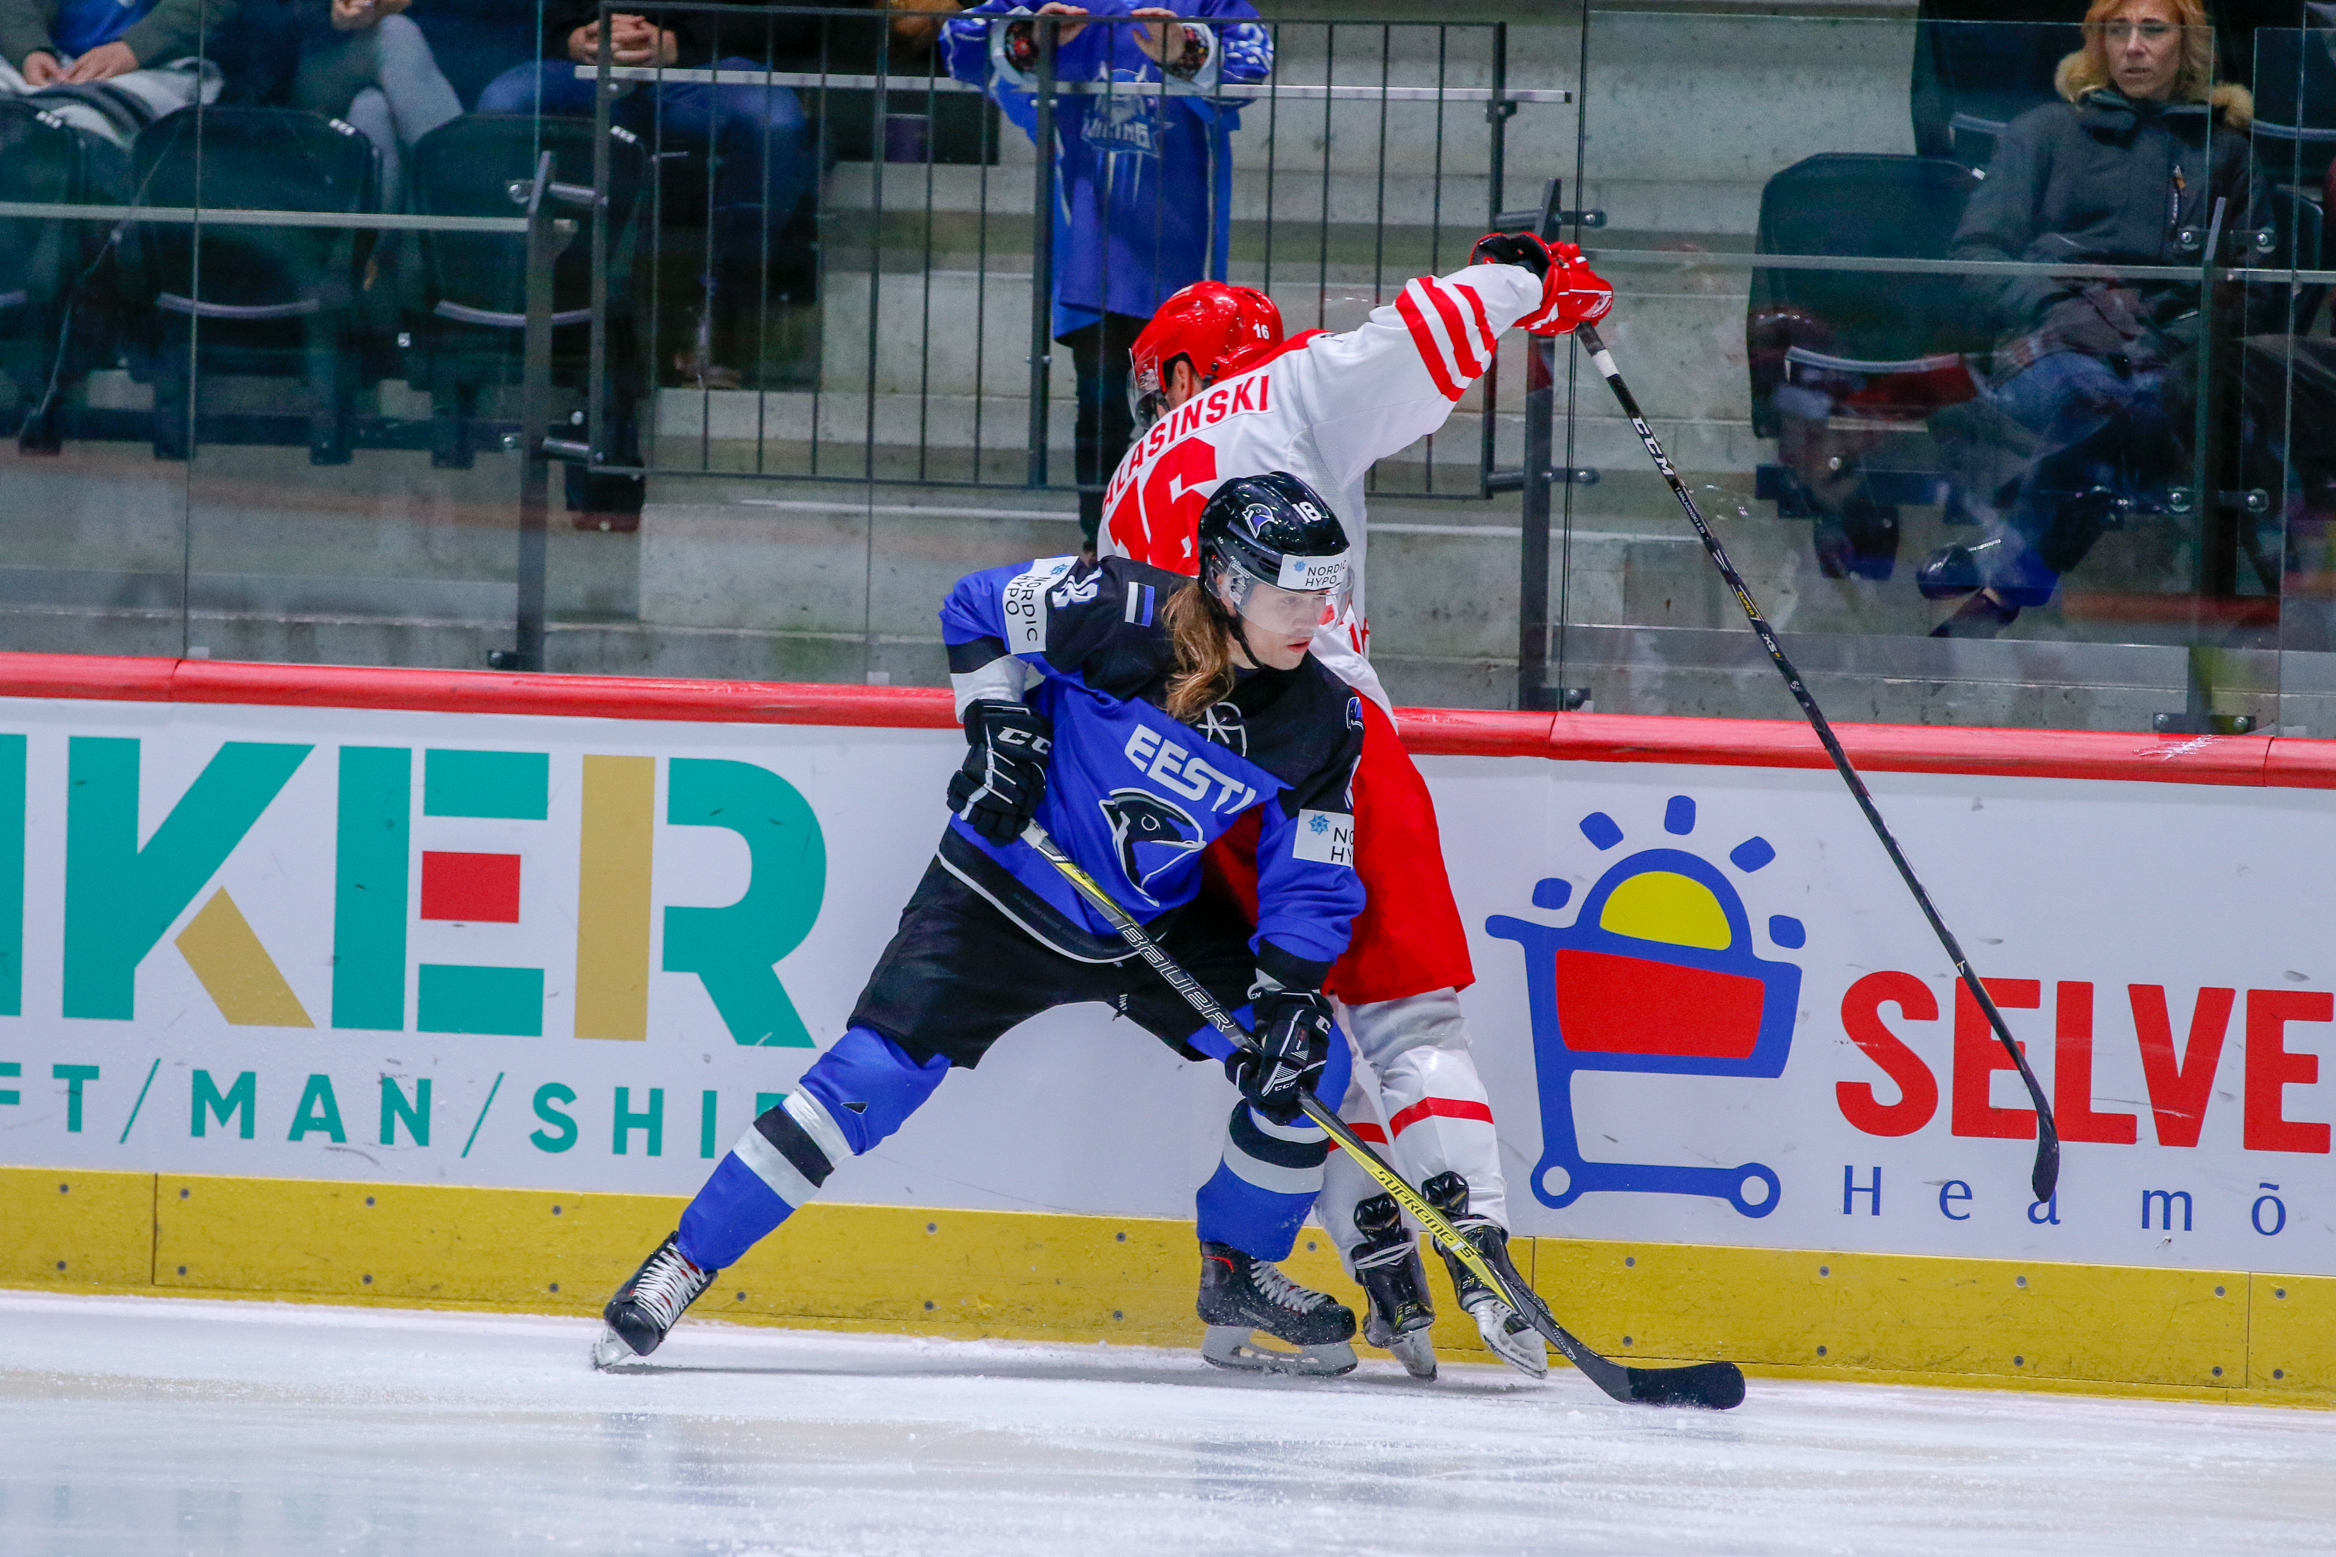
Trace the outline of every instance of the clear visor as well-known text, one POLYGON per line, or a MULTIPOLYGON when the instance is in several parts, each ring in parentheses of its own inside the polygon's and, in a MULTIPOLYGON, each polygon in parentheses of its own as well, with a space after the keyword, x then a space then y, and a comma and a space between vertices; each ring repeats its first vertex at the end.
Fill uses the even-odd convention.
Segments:
POLYGON ((1343 584, 1329 589, 1305 591, 1291 590, 1258 580, 1237 567, 1225 572, 1227 604, 1246 622, 1268 637, 1291 639, 1311 635, 1318 627, 1338 620, 1344 612, 1347 590, 1343 584))
POLYGON ((1131 371, 1127 392, 1136 432, 1140 433, 1148 430, 1152 423, 1167 410, 1159 366, 1154 362, 1131 371))

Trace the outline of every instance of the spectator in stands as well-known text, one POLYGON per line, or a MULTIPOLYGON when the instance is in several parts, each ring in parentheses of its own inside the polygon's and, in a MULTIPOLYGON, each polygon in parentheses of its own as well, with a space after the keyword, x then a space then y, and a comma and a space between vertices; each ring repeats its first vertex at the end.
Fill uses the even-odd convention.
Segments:
MULTIPOLYGON (((1238 103, 1217 96, 1221 88, 1260 82, 1272 68, 1272 42, 1247 0, 1187 0, 1186 14, 1113 0, 1082 7, 1053 0, 1035 13, 1072 19, 1057 25, 1055 73, 1064 82, 1120 82, 1156 90, 1061 96, 1055 106, 1058 194, 1053 230, 1053 338, 1072 350, 1078 386, 1075 444, 1083 540, 1092 549, 1101 517, 1103 485, 1125 452, 1134 424, 1127 394, 1130 346, 1161 302, 1184 285, 1226 274, 1231 207, 1230 133, 1238 127, 1238 103)), ((1013 121, 1034 135, 1039 43, 1036 25, 1014 0, 986 0, 944 24, 942 50, 951 75, 986 87, 1013 121)))
POLYGON ((963 9, 958 0, 888 0, 892 15, 889 30, 893 45, 909 50, 917 58, 928 54, 939 39, 946 18, 963 9))
POLYGON ((411 0, 319 0, 319 7, 305 18, 291 96, 296 106, 342 119, 365 134, 381 153, 383 206, 394 211, 402 204, 402 157, 422 136, 461 115, 462 107, 418 25, 402 14, 411 0))
MULTIPOLYGON (((2328 524, 2336 519, 2336 336, 2320 325, 2331 290, 2322 283, 2295 288, 2306 310, 2291 320, 2295 333, 2257 334, 2243 341, 2241 449, 2246 468, 2241 483, 2275 495, 2265 523, 2275 527, 2284 520, 2289 530, 2289 569, 2297 566, 2301 530, 2310 527, 2309 543, 2324 551, 2328 524)), ((2331 165, 2324 179, 2321 212, 2336 204, 2336 165, 2331 165)), ((2328 573, 2322 562, 2320 590, 2325 593, 2328 573)), ((2336 635, 2316 646, 2336 648, 2336 635)), ((2298 203, 2299 214, 2310 209, 2298 203)))
POLYGON ((85 134, 125 151, 139 129, 174 110, 219 96, 221 73, 206 57, 206 26, 213 35, 234 16, 234 0, 0 0, 0 95, 40 95, 42 105, 85 134))
MULTIPOLYGON (((2188 484, 2201 323, 2195 282, 2023 276, 1976 278, 1975 293, 2001 330, 1985 398, 2036 440, 2008 512, 1976 545, 1943 547, 1920 570, 1920 587, 1930 599, 1968 598, 1934 635, 1992 637, 2027 607, 2044 604, 2138 486, 2188 484)), ((2084 22, 2085 47, 2062 62, 2055 80, 2064 101, 2037 108, 2010 122, 1955 237, 1955 258, 2005 262, 2196 266, 2219 204, 2226 234, 2252 225, 2246 89, 2212 82, 2213 45, 2200 0, 2094 0, 2084 22)))
MULTIPOLYGON (((798 96, 783 86, 620 80, 612 118, 663 152, 690 150, 711 162, 711 214, 698 320, 674 363, 683 380, 708 388, 736 388, 742 376, 726 363, 745 319, 760 307, 766 235, 787 222, 816 179, 798 96)), ((818 48, 821 18, 741 5, 727 14, 702 10, 613 14, 608 39, 614 65, 762 71, 772 55, 818 48)), ((488 85, 478 102, 480 112, 591 116, 595 80, 575 67, 597 65, 602 40, 595 0, 544 0, 543 59, 505 71, 488 85)))

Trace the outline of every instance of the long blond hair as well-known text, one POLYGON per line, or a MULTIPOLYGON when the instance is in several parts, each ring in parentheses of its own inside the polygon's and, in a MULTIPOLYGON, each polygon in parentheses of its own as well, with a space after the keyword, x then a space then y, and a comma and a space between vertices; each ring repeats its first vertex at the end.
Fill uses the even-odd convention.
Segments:
MULTIPOLYGON (((2221 110, 2234 127, 2244 129, 2252 120, 2252 97, 2246 88, 2235 83, 2214 83, 2214 37, 2202 0, 2165 0, 2182 30, 2181 58, 2172 93, 2173 101, 2210 103, 2221 110)), ((2114 85, 2108 57, 2107 24, 2130 0, 2092 0, 2082 23, 2084 48, 2065 57, 2056 68, 2054 86, 2063 98, 2075 104, 2091 90, 2114 85)))
POLYGON ((1202 582, 1196 580, 1183 585, 1162 607, 1162 620, 1170 632, 1174 655, 1165 708, 1172 718, 1191 724, 1231 690, 1235 680, 1232 638, 1219 612, 1204 595, 1202 582))

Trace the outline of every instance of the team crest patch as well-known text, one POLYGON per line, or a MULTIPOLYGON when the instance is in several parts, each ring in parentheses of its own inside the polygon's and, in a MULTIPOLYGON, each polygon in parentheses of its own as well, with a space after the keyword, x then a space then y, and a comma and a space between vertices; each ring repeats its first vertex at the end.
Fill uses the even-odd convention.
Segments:
POLYGON ((1198 822, 1179 806, 1147 790, 1122 787, 1097 803, 1109 822, 1122 873, 1139 892, 1155 903, 1159 901, 1149 890, 1153 881, 1176 868, 1202 847, 1206 839, 1198 822))

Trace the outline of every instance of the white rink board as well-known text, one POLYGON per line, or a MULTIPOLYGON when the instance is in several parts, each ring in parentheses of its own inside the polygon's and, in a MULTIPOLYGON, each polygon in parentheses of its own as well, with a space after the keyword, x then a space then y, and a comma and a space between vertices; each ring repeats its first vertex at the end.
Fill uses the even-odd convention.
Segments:
MULTIPOLYGON (((2336 858, 2336 794, 2307 790, 1911 774, 1875 775, 1875 793, 1978 968, 1993 980, 2037 980, 2038 1007, 2005 1011, 2049 1089, 2090 985, 2094 1111, 2133 1117, 2134 1144, 2070 1141, 2057 1205, 2029 1205, 2030 1141, 1957 1132, 1978 1103, 2019 1107, 2016 1077, 1957 1088, 1948 964, 1837 779, 1825 771, 1486 758, 1425 758, 1480 982, 1465 996, 1501 1128, 1518 1232, 1600 1238, 2336 1274, 2326 1122, 2336 1115, 2329 871, 2336 858), (1541 1095, 1567 1052, 1546 1020, 1537 1053, 1521 945, 1487 932, 1496 915, 1583 933, 1602 876, 1658 848, 1690 856, 1743 907, 1723 973, 1687 986, 1688 1023, 1729 1038, 1724 1003, 1796 986, 1787 1028, 1688 1074, 1651 1074, 1634 1055, 1572 1077, 1572 1110, 1585 1183, 1605 1164, 1639 1165, 1633 1183, 1552 1206, 1524 1191, 1574 1181, 1546 1175, 1541 1095), (1876 979, 1931 992, 1936 1020, 1880 1006, 1879 1017, 1936 1081, 1935 1111, 1900 1110, 1887 1136, 1859 1126, 1838 1088, 1871 1086, 1867 1126, 1901 1094, 1845 1026, 1844 997, 1876 979), (1753 1216, 1679 1172, 1752 1164, 1774 1172, 1779 1191, 1753 1216), (2190 1040, 2201 989, 2233 992, 2211 1080, 2190 1040), (2170 1012, 2171 1054, 2144 1073, 2135 989, 2170 1012), (2160 1142, 2203 1097, 2196 1146, 2160 1142), (1542 880, 1568 883, 1562 906, 1533 906, 1542 880)), ((809 804, 825 848, 824 886, 807 934, 775 966, 786 996, 817 1044, 833 1042, 941 827, 940 789, 963 747, 954 732, 14 699, 0 703, 0 732, 27 736, 22 1016, 0 1016, 1 1159, 18 1165, 688 1194, 707 1172, 704 1096, 713 1094, 716 1154, 748 1123, 759 1095, 786 1091, 816 1051, 736 1043, 696 972, 664 972, 666 909, 727 906, 748 889, 749 849, 737 831, 664 821, 674 761, 745 763, 777 775, 809 804), (228 741, 313 747, 138 963, 129 1017, 66 1016, 65 919, 72 739, 138 740, 137 836, 145 844, 228 741), (646 1042, 573 1035, 583 757, 658 758, 646 1042), (338 773, 344 746, 413 752, 402 1031, 333 1027, 338 773), (224 888, 316 1026, 231 1026, 174 941, 224 888), (540 1037, 417 1031, 422 964, 543 969, 540 1037), (425 751, 541 752, 550 778, 542 821, 425 815, 425 751), (517 924, 420 920, 421 855, 434 850, 519 856, 517 924), (380 1142, 382 1076, 408 1100, 431 1082, 427 1145, 403 1122, 380 1142), (661 1139, 637 1125, 617 1152, 616 1089, 644 1121, 658 1092, 661 1139), (91 1066, 75 1131, 59 1066, 91 1066), (194 1133, 197 1072, 227 1101, 194 1133), (313 1076, 327 1076, 342 1140, 320 1120, 313 1076)), ((1092 1006, 1042 1017, 950 1083, 900 1136, 830 1180, 833 1199, 874 1203, 1183 1217, 1210 1167, 1230 1094, 1223 1080, 1092 1006)), ((1619 989, 1696 957, 1641 937, 1619 989)), ((1566 953, 1613 956, 1614 940, 1566 953)))

